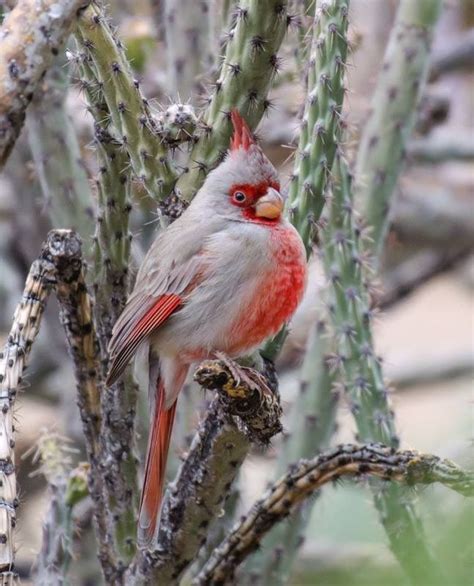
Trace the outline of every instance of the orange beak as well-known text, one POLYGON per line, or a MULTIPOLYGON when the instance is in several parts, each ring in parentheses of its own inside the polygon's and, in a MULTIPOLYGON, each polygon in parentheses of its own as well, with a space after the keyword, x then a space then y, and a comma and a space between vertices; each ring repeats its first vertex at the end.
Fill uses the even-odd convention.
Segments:
POLYGON ((270 219, 275 219, 281 216, 284 208, 284 202, 283 198, 279 192, 273 188, 269 188, 266 194, 257 201, 255 205, 255 216, 270 219))

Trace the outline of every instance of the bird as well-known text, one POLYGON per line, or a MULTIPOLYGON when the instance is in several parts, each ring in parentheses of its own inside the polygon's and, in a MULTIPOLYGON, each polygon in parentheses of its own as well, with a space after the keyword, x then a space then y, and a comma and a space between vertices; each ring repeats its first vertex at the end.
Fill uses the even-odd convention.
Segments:
POLYGON ((209 173, 201 188, 182 215, 157 235, 139 269, 133 290, 113 329, 109 345, 110 367, 105 384, 111 385, 121 377, 127 365, 140 347, 148 350, 151 403, 151 419, 137 530, 139 547, 148 547, 154 540, 159 520, 166 464, 178 396, 192 365, 221 353, 232 359, 248 355, 273 336, 289 321, 303 297, 307 278, 306 252, 301 237, 284 215, 285 203, 276 169, 266 156, 243 118, 236 109, 229 112, 233 128, 229 148, 223 161, 209 173))

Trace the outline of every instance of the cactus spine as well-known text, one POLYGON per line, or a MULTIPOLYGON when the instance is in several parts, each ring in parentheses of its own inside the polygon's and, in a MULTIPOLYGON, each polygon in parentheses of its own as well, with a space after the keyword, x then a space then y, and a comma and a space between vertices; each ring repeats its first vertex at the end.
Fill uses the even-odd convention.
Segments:
POLYGON ((110 29, 103 12, 97 5, 91 4, 81 15, 75 33, 76 39, 81 49, 90 59, 90 66, 107 106, 111 120, 110 133, 117 142, 121 144, 128 154, 134 174, 143 184, 150 196, 158 201, 163 199, 173 191, 177 176, 173 163, 169 156, 167 145, 160 137, 156 121, 152 115, 148 103, 141 94, 138 83, 133 78, 129 64, 126 58, 121 44, 110 29))
POLYGON ((390 207, 390 200, 400 173, 405 149, 415 123, 417 105, 426 81, 433 30, 441 10, 441 0, 401 0, 386 51, 383 65, 373 98, 371 113, 362 133, 356 164, 357 191, 356 196, 356 204, 371 229, 372 247, 377 256, 381 253, 388 224, 388 211, 390 207))
POLYGON ((202 116, 202 131, 191 152, 190 158, 193 162, 191 168, 181 176, 178 185, 184 199, 190 201, 202 184, 207 173, 217 165, 227 150, 231 132, 230 109, 238 108, 251 127, 255 128, 270 104, 267 95, 275 75, 280 67, 277 53, 285 35, 288 23, 287 2, 279 0, 242 0, 236 9, 236 15, 226 42, 224 59, 213 92, 209 98, 209 103, 202 116))
MULTIPOLYGON (((371 329, 372 310, 370 306, 369 285, 370 277, 368 264, 363 252, 363 242, 364 232, 354 209, 350 175, 342 158, 338 154, 334 167, 334 181, 328 221, 323 234, 323 257, 326 274, 332 290, 331 314, 333 321, 338 349, 333 359, 333 366, 338 375, 336 389, 344 390, 357 427, 357 440, 361 442, 379 442, 397 449, 400 443, 395 429, 394 414, 390 407, 380 359, 375 352, 371 329)), ((393 551, 413 583, 424 583, 437 584, 441 579, 435 561, 426 545, 423 529, 409 494, 398 485, 390 484, 387 488, 373 485, 374 499, 393 551)))

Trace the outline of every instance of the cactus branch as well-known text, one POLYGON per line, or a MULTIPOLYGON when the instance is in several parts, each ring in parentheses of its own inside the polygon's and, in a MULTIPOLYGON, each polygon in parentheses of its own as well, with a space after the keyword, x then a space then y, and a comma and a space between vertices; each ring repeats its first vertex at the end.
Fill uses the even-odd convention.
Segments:
POLYGON ((269 105, 267 95, 279 66, 277 54, 287 29, 287 2, 279 0, 242 0, 236 8, 236 17, 228 34, 224 57, 218 78, 209 99, 209 103, 202 116, 202 131, 191 152, 191 168, 181 176, 178 185, 184 199, 190 201, 202 184, 208 172, 216 166, 227 150, 231 133, 230 110, 234 108, 239 109, 251 128, 255 128, 269 105))
POLYGON ((430 51, 433 31, 441 9, 441 0, 401 0, 398 10, 395 24, 391 33, 384 59, 384 63, 373 98, 371 114, 364 127, 357 156, 356 169, 357 186, 356 203, 371 230, 372 242, 370 246, 378 255, 383 247, 388 223, 388 212, 391 198, 401 170, 405 150, 416 120, 417 105, 427 79, 430 51))
POLYGON ((60 3, 56 0, 19 0, 13 10, 5 18, 0 29, 0 168, 4 165, 23 126, 26 110, 35 92, 42 77, 67 36, 78 12, 88 4, 88 0, 64 0, 60 3))
POLYGON ((172 192, 176 181, 176 171, 169 155, 167 146, 160 136, 157 123, 151 113, 148 103, 141 93, 137 81, 133 79, 130 66, 125 56, 123 48, 111 29, 103 10, 95 4, 91 4, 81 15, 75 34, 80 49, 87 57, 90 70, 95 77, 98 99, 104 98, 111 120, 110 133, 127 151, 134 174, 143 184, 150 196, 159 201, 172 192))
MULTIPOLYGON (((380 358, 375 353, 371 328, 372 313, 368 288, 370 283, 370 269, 363 251, 364 232, 353 208, 351 177, 339 153, 334 164, 334 181, 328 221, 322 235, 323 243, 323 258, 326 274, 332 290, 331 312, 337 345, 337 350, 333 357, 333 367, 338 376, 337 387, 345 392, 356 423, 358 440, 366 442, 378 441, 396 448, 399 444, 394 421, 394 414, 390 406, 380 358)), ((426 580, 434 585, 441 580, 439 569, 426 543, 422 525, 418 517, 411 498, 400 486, 391 485, 384 491, 374 486, 374 500, 394 553, 414 583, 426 580)))
POLYGON ((166 493, 161 518, 157 544, 154 549, 140 552, 137 561, 130 571, 129 581, 133 578, 137 584, 177 584, 180 576, 196 556, 208 533, 209 526, 221 510, 232 483, 253 441, 259 441, 267 444, 271 435, 282 429, 279 419, 281 412, 273 371, 268 364, 264 377, 256 371, 244 368, 224 358, 214 361, 207 361, 198 368, 195 377, 201 384, 218 392, 195 436, 186 459, 183 463, 176 479, 166 493))
POLYGON ((54 281, 54 267, 40 258, 33 263, 27 277, 22 299, 16 310, 6 344, 0 355, 0 400, 1 406, 0 463, 0 481, 1 493, 0 522, 0 575, 1 579, 13 569, 14 559, 14 545, 13 534, 16 523, 16 508, 18 503, 14 459, 14 435, 13 412, 15 400, 21 384, 24 370, 34 341, 38 333, 46 302, 54 281))
POLYGON ((257 548, 262 537, 278 522, 288 517, 297 505, 327 483, 346 477, 374 476, 389 481, 393 481, 411 486, 432 484, 438 482, 465 496, 474 496, 474 474, 463 470, 450 461, 428 454, 423 454, 413 451, 397 451, 379 444, 357 445, 345 444, 309 460, 304 460, 274 484, 254 506, 247 515, 242 518, 232 532, 215 551, 210 560, 193 582, 194 586, 208 586, 226 583, 231 580, 237 567, 245 557, 257 548))
POLYGON ((314 228, 324 207, 326 189, 336 150, 341 138, 341 117, 344 94, 344 80, 348 43, 347 36, 349 0, 332 0, 318 5, 315 17, 307 84, 307 95, 294 170, 290 187, 289 200, 291 220, 302 237, 309 255, 313 244, 314 228))

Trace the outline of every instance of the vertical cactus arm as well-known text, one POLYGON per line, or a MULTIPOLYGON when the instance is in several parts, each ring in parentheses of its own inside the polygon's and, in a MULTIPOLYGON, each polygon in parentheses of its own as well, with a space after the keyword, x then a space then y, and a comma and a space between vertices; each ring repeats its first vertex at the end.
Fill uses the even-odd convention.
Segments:
POLYGON ((169 154, 167 146, 160 136, 157 123, 152 115, 146 99, 142 96, 137 81, 133 79, 130 67, 121 44, 113 33, 101 8, 93 3, 82 13, 75 31, 75 37, 82 51, 90 57, 90 67, 96 78, 98 85, 107 105, 112 125, 110 132, 117 140, 121 142, 129 155, 134 174, 143 184, 150 196, 159 201, 172 192, 176 181, 176 170, 169 154))
POLYGON ((207 0, 197 0, 190 3, 186 0, 165 0, 165 35, 167 55, 168 85, 172 98, 186 101, 190 100, 194 103, 198 94, 202 75, 211 68, 213 61, 213 55, 211 51, 211 41, 213 33, 211 29, 211 14, 215 8, 210 6, 211 2, 207 0))
POLYGON ((87 171, 84 165, 76 132, 66 108, 66 97, 69 84, 69 77, 62 59, 57 58, 55 63, 46 76, 31 103, 26 123, 28 139, 40 185, 45 201, 45 207, 52 221, 53 227, 60 228, 68 228, 76 230, 86 242, 90 241, 94 222, 93 200, 87 171))
MULTIPOLYGON (((129 287, 130 248, 132 235, 129 229, 129 219, 131 208, 131 177, 126 153, 103 128, 96 124, 95 136, 100 167, 97 183, 98 199, 98 220, 95 239, 96 256, 94 289, 96 302, 94 308, 103 365, 107 364, 108 353, 107 349, 113 327, 125 304, 129 287)), ((103 389, 101 400, 103 419, 102 432, 103 446, 107 454, 106 463, 108 471, 106 486, 106 496, 108 503, 108 516, 115 547, 125 568, 131 560, 136 546, 135 540, 138 498, 137 457, 135 447, 135 427, 137 395, 137 386, 129 370, 123 380, 103 389)))
POLYGON ((393 192, 402 168, 404 153, 415 123, 417 105, 427 79, 430 51, 434 28, 441 10, 441 0, 401 0, 398 10, 395 23, 389 39, 382 68, 373 98, 371 112, 362 132, 356 165, 356 204, 367 224, 371 229, 372 242, 370 246, 377 255, 383 246, 388 223, 388 211, 393 192))
MULTIPOLYGON (((397 449, 399 443, 393 413, 389 401, 387 386, 384 379, 381 362, 374 349, 371 326, 372 313, 368 288, 370 284, 370 268, 364 257, 364 232, 354 211, 351 178, 343 159, 338 154, 334 167, 334 180, 329 217, 323 235, 324 262, 326 274, 332 290, 331 312, 337 345, 333 363, 338 375, 338 387, 345 392, 357 429, 357 440, 367 442, 382 442, 397 449)), ((410 494, 399 486, 391 485, 387 488, 373 485, 374 498, 392 550, 413 583, 438 584, 444 582, 440 570, 426 542, 422 525, 410 494)))
POLYGON ((344 95, 344 78, 348 44, 347 35, 349 0, 331 0, 318 3, 315 17, 307 84, 307 94, 294 170, 290 186, 289 196, 290 218, 302 237, 309 255, 313 243, 314 227, 320 216, 324 206, 326 188, 336 149, 341 139, 341 127, 340 120, 344 95))
POLYGON ((4 165, 23 126, 26 110, 45 72, 67 36, 78 12, 88 4, 88 0, 64 0, 60 3, 56 0, 19 0, 16 5, 3 20, 0 32, 0 168, 4 165))
POLYGON ((236 17, 228 34, 224 57, 217 80, 207 106, 202 116, 202 131, 191 152, 191 168, 179 178, 178 185, 184 199, 190 201, 202 184, 207 173, 218 164, 228 147, 231 132, 230 109, 237 108, 244 115, 251 128, 255 128, 270 104, 267 98, 268 92, 280 65, 277 54, 283 40, 288 24, 287 2, 279 0, 242 0, 236 9, 236 17))
POLYGON ((0 488, 1 494, 0 517, 0 580, 6 580, 13 576, 15 546, 13 533, 16 523, 16 508, 18 504, 14 454, 14 417, 13 410, 16 397, 20 387, 24 370, 33 344, 38 332, 48 296, 54 282, 54 266, 39 258, 32 265, 26 280, 22 299, 15 312, 11 329, 5 346, 0 354, 0 415, 1 419, 0 432, 0 488))

